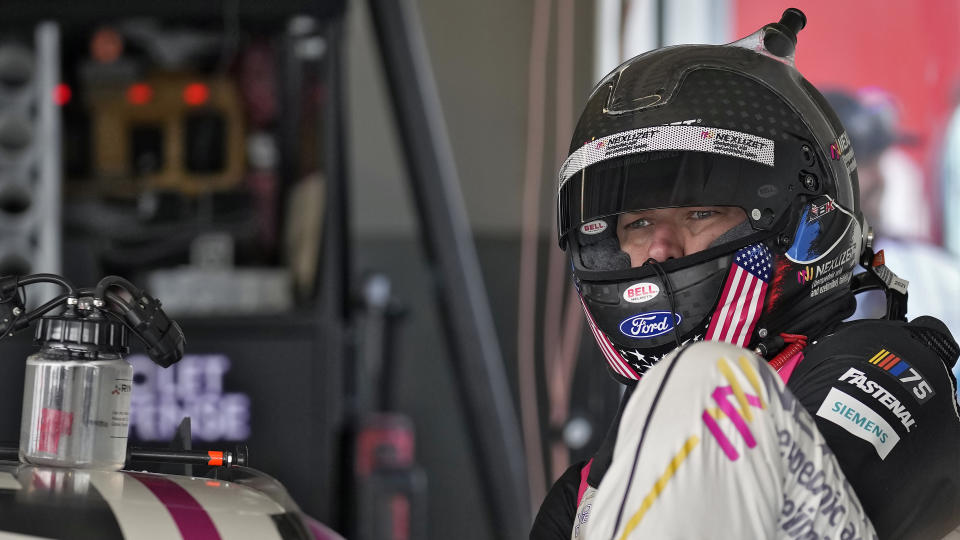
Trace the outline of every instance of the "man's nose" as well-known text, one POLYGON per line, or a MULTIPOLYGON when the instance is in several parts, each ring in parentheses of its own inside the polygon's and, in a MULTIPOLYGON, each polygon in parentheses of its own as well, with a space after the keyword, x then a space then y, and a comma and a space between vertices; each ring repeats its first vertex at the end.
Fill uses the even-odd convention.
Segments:
POLYGON ((653 237, 648 250, 648 257, 654 259, 659 262, 664 262, 668 259, 673 258, 679 258, 683 256, 683 244, 678 229, 671 224, 665 223, 655 225, 653 237))

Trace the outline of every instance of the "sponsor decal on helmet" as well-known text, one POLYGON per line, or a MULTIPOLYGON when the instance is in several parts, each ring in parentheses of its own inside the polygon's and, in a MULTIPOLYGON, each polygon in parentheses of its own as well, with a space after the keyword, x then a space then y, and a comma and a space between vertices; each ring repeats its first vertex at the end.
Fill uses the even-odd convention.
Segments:
MULTIPOLYGON (((793 236, 793 240, 785 255, 792 263, 805 264, 815 263, 835 253, 838 247, 842 248, 841 243, 858 236, 859 225, 855 216, 842 206, 826 196, 824 204, 808 205, 803 208, 800 220, 793 236), (833 232, 845 223, 845 230, 838 235, 833 232), (821 217, 814 217, 814 206, 818 207, 816 211, 821 217), (822 219, 825 214, 833 214, 826 220, 822 219), (827 241, 826 235, 831 236, 832 242, 827 241)), ((818 271, 817 277, 821 276, 818 271)), ((854 257, 857 255, 851 252, 854 257)))
POLYGON ((723 154, 730 154, 741 157, 751 158, 756 160, 759 152, 769 145, 773 145, 772 141, 742 133, 733 132, 725 130, 702 130, 700 133, 700 139, 708 139, 712 141, 713 147, 711 151, 723 154))
POLYGON ((653 299, 659 294, 660 290, 656 284, 647 282, 634 283, 625 289, 623 296, 624 300, 631 303, 642 303, 653 299))
POLYGON ((757 191, 757 195, 762 198, 767 198, 775 196, 779 192, 778 188, 774 185, 770 184, 766 184, 759 187, 757 191))
POLYGON ((831 144, 830 149, 831 159, 835 160, 839 160, 842 156, 851 146, 849 138, 846 132, 844 132, 838 137, 836 141, 831 144))
POLYGON ((570 155, 560 168, 558 191, 567 180, 586 167, 610 158, 640 153, 669 150, 676 151, 699 151, 739 157, 774 167, 774 141, 746 133, 731 130, 691 125, 666 125, 641 128, 617 133, 599 139, 588 141, 570 155))
POLYGON ((851 173, 855 170, 857 165, 850 141, 846 132, 843 132, 830 146, 830 155, 832 160, 842 160, 848 172, 851 173))
POLYGON ((671 322, 671 312, 665 311, 658 311, 639 314, 631 317, 622 321, 619 326, 621 333, 628 337, 640 339, 650 338, 662 335, 674 329, 675 325, 679 325, 682 319, 680 314, 675 314, 675 320, 671 322))
POLYGON ((585 223, 580 227, 580 231, 584 234, 591 235, 598 234, 606 230, 608 226, 605 220, 600 219, 585 223))
POLYGON ((833 201, 828 199, 824 204, 811 204, 807 216, 807 222, 811 223, 818 220, 836 209, 836 205, 833 201))
POLYGON ((641 129, 621 133, 613 136, 606 139, 606 151, 607 155, 614 154, 619 154, 642 149, 647 147, 646 139, 649 139, 661 132, 659 130, 649 129, 641 129))
POLYGON ((816 265, 813 270, 808 279, 813 279, 811 286, 810 298, 812 298, 846 284, 852 279, 852 273, 848 271, 854 260, 857 246, 849 246, 837 256, 824 263, 816 265))
POLYGON ((849 282, 852 274, 841 275, 853 259, 855 246, 851 246, 835 258, 815 266, 807 266, 797 272, 797 281, 801 286, 810 283, 812 288, 811 297, 815 296, 849 282))

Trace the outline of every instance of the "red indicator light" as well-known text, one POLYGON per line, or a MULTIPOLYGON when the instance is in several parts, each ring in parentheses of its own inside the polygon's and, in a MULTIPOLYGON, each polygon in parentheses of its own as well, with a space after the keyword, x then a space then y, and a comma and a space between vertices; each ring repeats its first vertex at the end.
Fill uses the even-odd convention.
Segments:
POLYGON ((184 88, 183 95, 183 100, 187 105, 194 106, 199 106, 205 104, 209 98, 209 88, 206 84, 200 83, 191 83, 184 88))
POLYGON ((134 83, 127 90, 126 96, 128 102, 134 105, 144 105, 151 101, 153 94, 153 89, 147 83, 134 83))
POLYGON ((53 101, 58 106, 64 106, 71 100, 72 94, 71 88, 66 83, 59 83, 53 90, 53 101))
POLYGON ((90 51, 91 55, 96 61, 104 64, 108 64, 114 62, 122 55, 124 47, 124 39, 114 28, 104 27, 97 30, 93 35, 90 42, 90 51))

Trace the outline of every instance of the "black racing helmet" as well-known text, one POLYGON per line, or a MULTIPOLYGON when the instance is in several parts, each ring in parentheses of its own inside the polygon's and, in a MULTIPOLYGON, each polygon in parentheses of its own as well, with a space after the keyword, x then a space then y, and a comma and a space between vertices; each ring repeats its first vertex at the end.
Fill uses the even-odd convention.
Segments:
POLYGON ((858 204, 856 160, 842 125, 820 93, 798 73, 793 61, 797 33, 807 22, 801 11, 789 8, 781 19, 734 43, 723 45, 683 45, 658 49, 630 59, 604 78, 592 92, 575 130, 569 156, 560 168, 558 202, 559 243, 570 255, 574 277, 589 324, 615 378, 626 383, 638 380, 646 369, 684 341, 705 339, 720 340, 751 347, 782 332, 802 332, 823 324, 826 319, 839 320, 855 306, 848 283, 860 256, 866 228, 858 204), (626 212, 688 206, 734 206, 743 209, 747 219, 699 253, 631 268, 630 258, 620 248, 616 228, 619 214, 626 212))

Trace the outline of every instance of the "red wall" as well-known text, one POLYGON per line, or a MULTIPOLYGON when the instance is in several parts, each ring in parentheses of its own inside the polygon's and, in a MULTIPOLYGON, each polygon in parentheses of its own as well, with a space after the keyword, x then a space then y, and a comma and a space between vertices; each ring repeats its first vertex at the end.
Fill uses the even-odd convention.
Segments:
POLYGON ((918 144, 906 149, 925 169, 928 200, 936 201, 936 167, 942 134, 950 113, 956 104, 960 88, 960 3, 952 0, 925 0, 921 2, 893 2, 854 0, 809 0, 790 2, 763 0, 732 0, 736 37, 747 35, 770 21, 777 21, 786 7, 797 7, 807 15, 807 25, 799 34, 796 64, 805 77, 820 88, 841 87, 854 90, 868 86, 879 86, 894 95, 901 104, 903 131, 921 136, 918 144))

